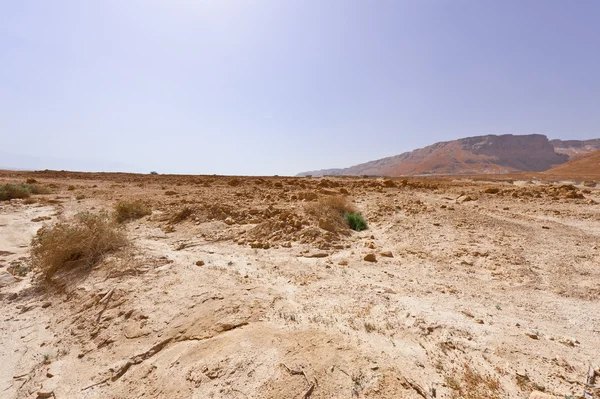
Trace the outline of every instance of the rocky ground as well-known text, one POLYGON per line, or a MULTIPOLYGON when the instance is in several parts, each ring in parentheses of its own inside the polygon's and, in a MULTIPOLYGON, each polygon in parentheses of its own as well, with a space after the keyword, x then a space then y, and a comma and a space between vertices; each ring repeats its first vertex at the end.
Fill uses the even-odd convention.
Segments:
POLYGON ((35 201, 15 200, 0 202, 0 303, 1 311, 0 394, 1 398, 356 398, 457 398, 600 397, 595 381, 600 379, 600 283, 600 189, 559 183, 398 179, 165 176, 52 172, 1 172, 0 184, 24 182, 28 177, 53 190, 51 194, 34 196, 35 201), (70 219, 77 212, 111 210, 117 201, 140 199, 152 208, 152 214, 125 225, 132 247, 106 257, 95 267, 61 277, 56 286, 41 282, 33 271, 29 253, 30 241, 39 227, 70 219), (366 218, 370 229, 360 232, 335 228, 307 213, 307 206, 337 194, 348 198, 366 218))

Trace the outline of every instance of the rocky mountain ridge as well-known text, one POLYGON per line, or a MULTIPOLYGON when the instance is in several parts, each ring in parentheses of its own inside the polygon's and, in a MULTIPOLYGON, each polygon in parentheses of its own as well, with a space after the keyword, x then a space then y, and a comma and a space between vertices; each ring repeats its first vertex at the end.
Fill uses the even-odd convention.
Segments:
POLYGON ((600 149, 600 139, 584 140, 550 140, 544 135, 539 134, 523 135, 512 135, 492 135, 469 137, 451 141, 437 143, 423 148, 393 156, 341 169, 329 169, 300 173, 299 176, 348 175, 381 175, 385 176, 475 174, 500 174, 520 171, 541 172, 566 162, 571 158, 600 149))

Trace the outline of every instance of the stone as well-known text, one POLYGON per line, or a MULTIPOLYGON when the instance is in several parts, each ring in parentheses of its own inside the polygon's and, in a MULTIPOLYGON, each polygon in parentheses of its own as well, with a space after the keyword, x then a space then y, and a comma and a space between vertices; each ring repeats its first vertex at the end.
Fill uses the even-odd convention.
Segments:
POLYGON ((13 283, 17 281, 17 280, 13 275, 8 272, 4 270, 0 272, 0 287, 3 287, 13 283))
POLYGON ((197 266, 201 266, 205 265, 205 262, 203 260, 199 260, 195 263, 197 266))
POLYGON ((383 257, 387 257, 392 258, 394 257, 391 251, 385 251, 380 253, 380 255, 383 257))
POLYGON ((558 399, 558 397, 553 395, 548 394, 543 392, 538 391, 534 391, 530 393, 529 399, 558 399))
POLYGON ((369 254, 367 254, 364 258, 365 261, 372 262, 377 262, 376 255, 372 253, 369 254))

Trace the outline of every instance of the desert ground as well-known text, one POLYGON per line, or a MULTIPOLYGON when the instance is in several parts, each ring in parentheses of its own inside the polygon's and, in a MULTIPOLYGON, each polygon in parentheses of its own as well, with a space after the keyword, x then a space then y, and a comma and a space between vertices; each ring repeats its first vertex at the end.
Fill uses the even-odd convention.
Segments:
POLYGON ((313 178, 193 176, 0 171, 0 184, 23 183, 28 179, 50 189, 50 193, 0 202, 0 305, 1 309, 0 398, 364 398, 600 398, 600 190, 591 183, 450 178, 395 179, 340 177, 313 178), (119 225, 130 242, 126 247, 106 254, 92 264, 62 271, 44 280, 31 256, 32 240, 40 228, 70 222, 78 212, 112 212, 118 201, 143 201, 152 214, 119 225), (365 217, 369 229, 357 232, 313 212, 329 198, 344 198, 365 217))

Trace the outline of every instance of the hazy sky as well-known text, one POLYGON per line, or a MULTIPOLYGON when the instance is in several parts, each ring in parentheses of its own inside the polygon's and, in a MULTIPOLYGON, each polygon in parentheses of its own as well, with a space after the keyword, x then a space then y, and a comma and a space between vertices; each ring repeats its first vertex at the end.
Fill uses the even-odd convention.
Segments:
POLYGON ((545 134, 552 138, 600 138, 600 1, 466 0, 363 1, 341 0, 202 1, 198 0, 36 0, 0 1, 0 166, 176 173, 213 174, 294 174, 306 170, 347 166, 400 153, 440 141, 483 134, 545 134))

